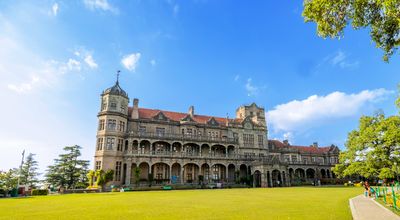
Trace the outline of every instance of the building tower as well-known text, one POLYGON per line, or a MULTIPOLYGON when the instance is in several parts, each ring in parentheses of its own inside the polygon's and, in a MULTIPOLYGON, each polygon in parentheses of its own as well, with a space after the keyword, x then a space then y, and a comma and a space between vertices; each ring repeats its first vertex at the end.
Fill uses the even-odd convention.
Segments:
POLYGON ((123 179, 122 168, 123 153, 128 144, 124 139, 125 134, 127 133, 128 117, 128 107, 129 101, 128 94, 119 86, 119 72, 118 70, 116 84, 101 93, 101 106, 100 111, 97 116, 98 118, 97 140, 95 158, 95 170, 102 169, 105 171, 110 170, 114 170, 114 176, 113 183, 121 183, 122 179, 123 179))

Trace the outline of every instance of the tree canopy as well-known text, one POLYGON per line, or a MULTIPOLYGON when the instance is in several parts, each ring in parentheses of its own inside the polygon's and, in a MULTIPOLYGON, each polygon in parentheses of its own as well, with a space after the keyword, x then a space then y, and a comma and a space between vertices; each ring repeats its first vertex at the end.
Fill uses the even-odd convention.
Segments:
POLYGON ((10 170, 6 172, 0 171, 0 189, 4 190, 7 192, 13 188, 14 188, 17 186, 18 178, 18 169, 17 169, 13 168, 15 169, 10 169, 10 170))
POLYGON ((35 187, 35 186, 39 181, 37 177, 39 175, 37 171, 38 169, 38 163, 34 158, 35 154, 30 153, 27 157, 22 167, 20 172, 21 176, 21 179, 20 184, 29 186, 30 187, 35 187))
POLYGON ((371 116, 364 116, 360 118, 359 124, 359 128, 350 132, 346 144, 346 150, 341 152, 339 160, 341 162, 334 168, 334 172, 340 176, 350 176, 354 174, 360 175, 369 178, 379 178, 383 179, 390 178, 394 178, 399 176, 400 156, 400 117, 396 115, 396 116, 385 117, 385 115, 381 112, 371 116))
POLYGON ((60 154, 58 158, 54 160, 55 164, 48 167, 46 175, 46 181, 54 186, 60 187, 65 187, 69 189, 80 188, 85 188, 88 182, 87 177, 89 162, 90 161, 77 159, 82 155, 80 154, 81 147, 77 145, 72 146, 68 146, 64 147, 65 154, 60 154))
POLYGON ((354 29, 369 28, 371 38, 376 44, 376 46, 384 51, 383 59, 386 61, 396 52, 400 43, 400 0, 376 0, 372 1, 368 0, 304 0, 304 6, 303 15, 306 22, 315 22, 317 25, 317 32, 320 37, 340 38, 344 36, 344 29, 350 22, 354 29))

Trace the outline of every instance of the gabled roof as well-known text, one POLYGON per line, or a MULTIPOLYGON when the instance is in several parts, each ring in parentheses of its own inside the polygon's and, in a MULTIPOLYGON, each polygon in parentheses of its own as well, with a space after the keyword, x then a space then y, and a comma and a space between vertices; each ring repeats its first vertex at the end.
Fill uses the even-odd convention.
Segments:
POLYGON ((287 148, 300 151, 302 153, 310 153, 321 154, 329 152, 334 152, 337 147, 333 145, 329 146, 320 147, 308 146, 290 145, 288 145, 277 140, 269 140, 269 143, 273 144, 276 148, 280 149, 287 148))
MULTIPOLYGON (((229 120, 229 123, 237 123, 237 119, 230 119, 219 117, 210 116, 202 115, 196 115, 190 116, 189 114, 185 113, 176 112, 160 110, 154 109, 140 108, 138 109, 139 115, 139 119, 152 119, 153 117, 161 112, 164 115, 169 119, 177 122, 181 121, 189 116, 196 122, 202 124, 208 124, 209 121, 213 119, 221 126, 225 126, 227 121, 229 120)), ((130 107, 129 112, 131 112, 132 111, 130 107)))

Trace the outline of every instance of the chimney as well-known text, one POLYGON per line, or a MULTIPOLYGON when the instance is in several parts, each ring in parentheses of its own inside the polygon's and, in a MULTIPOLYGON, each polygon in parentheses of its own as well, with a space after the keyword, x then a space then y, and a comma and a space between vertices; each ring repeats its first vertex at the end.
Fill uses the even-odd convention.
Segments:
POLYGON ((288 140, 286 139, 287 140, 283 140, 284 145, 289 146, 290 145, 288 140))
POLYGON ((312 146, 315 148, 318 148, 318 142, 314 142, 312 146))
POLYGON ((189 109, 188 114, 193 117, 194 115, 194 106, 190 106, 189 109))
POLYGON ((139 117, 138 109, 139 99, 135 98, 133 100, 133 107, 131 115, 132 120, 133 119, 138 119, 139 117))

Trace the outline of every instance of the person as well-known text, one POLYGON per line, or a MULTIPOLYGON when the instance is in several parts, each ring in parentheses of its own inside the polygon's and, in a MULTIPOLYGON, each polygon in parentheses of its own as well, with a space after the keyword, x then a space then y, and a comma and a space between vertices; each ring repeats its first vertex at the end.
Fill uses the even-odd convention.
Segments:
POLYGON ((365 197, 369 197, 370 193, 370 186, 368 182, 369 181, 365 181, 364 185, 365 191, 365 197))

